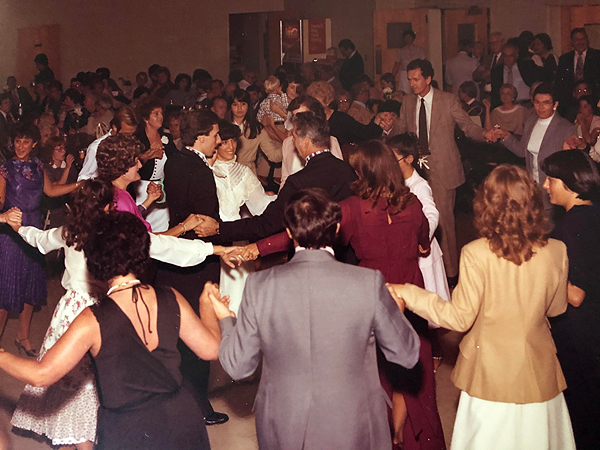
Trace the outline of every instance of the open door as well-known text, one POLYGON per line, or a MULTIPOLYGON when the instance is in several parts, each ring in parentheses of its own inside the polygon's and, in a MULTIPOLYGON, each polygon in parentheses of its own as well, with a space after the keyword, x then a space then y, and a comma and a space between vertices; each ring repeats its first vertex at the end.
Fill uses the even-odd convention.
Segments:
POLYGON ((374 65, 375 81, 378 81, 381 75, 387 72, 391 72, 394 66, 396 54, 398 50, 403 44, 402 33, 408 29, 412 29, 416 35, 415 45, 419 47, 427 54, 429 54, 427 9, 398 9, 396 10, 375 10, 373 18, 374 32, 374 65))
POLYGON ((443 11, 444 17, 444 40, 443 55, 444 61, 457 55, 458 53, 458 42, 463 39, 467 39, 473 42, 479 41, 487 48, 488 37, 489 33, 489 9, 475 6, 467 9, 452 9, 443 11))
POLYGON ((23 86, 29 86, 34 76, 38 73, 33 60, 37 54, 44 53, 48 56, 49 62, 49 66, 52 70, 56 78, 60 80, 60 30, 59 25, 47 25, 45 26, 33 27, 18 29, 17 46, 17 71, 15 75, 19 84, 23 86))
POLYGON ((268 30, 267 35, 268 45, 268 65, 269 73, 274 73, 276 68, 282 64, 281 47, 281 35, 280 22, 283 20, 296 20, 300 21, 300 14, 296 11, 275 11, 267 13, 268 30))

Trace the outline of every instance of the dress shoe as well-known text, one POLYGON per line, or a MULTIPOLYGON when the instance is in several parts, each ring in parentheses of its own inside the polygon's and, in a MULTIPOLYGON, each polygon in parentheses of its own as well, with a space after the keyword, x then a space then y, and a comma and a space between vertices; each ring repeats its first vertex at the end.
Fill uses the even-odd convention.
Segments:
POLYGON ((213 411, 213 413, 206 417, 205 420, 205 424, 208 426, 221 424, 226 423, 229 419, 228 415, 220 412, 213 411))

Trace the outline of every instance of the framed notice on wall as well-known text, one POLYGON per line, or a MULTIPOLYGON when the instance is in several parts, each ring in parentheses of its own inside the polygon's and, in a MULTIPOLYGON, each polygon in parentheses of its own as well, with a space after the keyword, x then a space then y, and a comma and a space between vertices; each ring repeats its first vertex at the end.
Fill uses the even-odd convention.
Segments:
POLYGON ((288 19, 280 20, 281 63, 303 63, 302 53, 302 23, 300 20, 288 19))
POLYGON ((309 62, 326 58, 327 49, 332 46, 331 37, 331 19, 327 18, 314 18, 312 19, 304 19, 303 22, 304 62, 309 62))

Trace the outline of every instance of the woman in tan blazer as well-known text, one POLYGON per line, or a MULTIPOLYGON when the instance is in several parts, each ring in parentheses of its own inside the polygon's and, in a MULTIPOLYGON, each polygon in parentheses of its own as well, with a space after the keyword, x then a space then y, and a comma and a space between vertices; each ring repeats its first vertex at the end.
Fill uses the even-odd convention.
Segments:
POLYGON ((475 221, 480 237, 463 248, 460 263, 460 279, 449 303, 437 295, 409 284, 392 286, 398 297, 399 304, 446 328, 467 333, 460 345, 460 352, 452 377, 455 384, 461 391, 451 448, 465 450, 526 449, 575 449, 571 425, 563 393, 566 386, 546 317, 560 315, 566 310, 568 263, 565 244, 548 237, 541 193, 528 173, 517 166, 501 165, 494 170, 485 181, 474 203, 475 221))
POLYGON ((257 171, 255 162, 259 148, 271 163, 278 163, 282 161, 282 144, 272 140, 267 132, 260 123, 256 121, 250 108, 250 98, 248 93, 241 89, 236 89, 233 94, 233 101, 231 105, 231 115, 230 120, 235 124, 239 126, 241 130, 241 135, 236 154, 238 163, 248 166, 256 176, 257 171))

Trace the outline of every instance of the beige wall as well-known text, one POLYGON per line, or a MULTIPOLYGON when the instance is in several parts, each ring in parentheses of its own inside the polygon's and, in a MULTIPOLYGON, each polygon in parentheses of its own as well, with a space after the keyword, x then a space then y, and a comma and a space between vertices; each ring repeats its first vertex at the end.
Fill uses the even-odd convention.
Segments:
MULTIPOLYGON (((228 18, 229 13, 238 13, 283 10, 284 0, 218 0, 214 1, 172 0, 166 1, 152 0, 107 0, 95 1, 73 0, 2 0, 0 4, 0 85, 4 84, 6 77, 15 72, 16 58, 17 32, 19 28, 59 23, 61 30, 61 80, 66 82, 79 71, 93 70, 103 65, 111 68, 113 78, 124 76, 134 81, 135 74, 155 63, 168 66, 173 76, 182 71, 190 73, 197 67, 206 68, 215 77, 226 79, 229 71, 228 18)), ((24 85, 27 80, 18 80, 24 85)))

